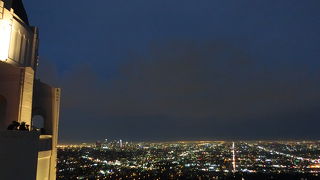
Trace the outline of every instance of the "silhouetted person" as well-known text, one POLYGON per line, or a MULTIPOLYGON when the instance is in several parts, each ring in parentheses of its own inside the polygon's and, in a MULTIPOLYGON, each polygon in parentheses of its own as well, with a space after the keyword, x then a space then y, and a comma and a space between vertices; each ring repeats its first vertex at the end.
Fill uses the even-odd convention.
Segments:
POLYGON ((28 127, 27 127, 25 122, 22 122, 19 127, 19 130, 22 131, 29 131, 28 127))
POLYGON ((7 129, 10 130, 18 130, 18 128, 20 125, 20 123, 16 121, 13 121, 8 127, 7 129))

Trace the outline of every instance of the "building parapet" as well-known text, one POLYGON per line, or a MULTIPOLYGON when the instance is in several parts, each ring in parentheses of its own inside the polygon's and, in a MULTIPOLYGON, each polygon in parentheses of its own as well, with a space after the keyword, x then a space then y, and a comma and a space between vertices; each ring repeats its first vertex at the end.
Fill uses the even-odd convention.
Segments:
POLYGON ((0 131, 0 179, 18 179, 33 180, 36 178, 37 166, 38 152, 39 140, 39 136, 40 136, 38 132, 18 131, 0 131), (19 150, 23 150, 20 154, 19 150))

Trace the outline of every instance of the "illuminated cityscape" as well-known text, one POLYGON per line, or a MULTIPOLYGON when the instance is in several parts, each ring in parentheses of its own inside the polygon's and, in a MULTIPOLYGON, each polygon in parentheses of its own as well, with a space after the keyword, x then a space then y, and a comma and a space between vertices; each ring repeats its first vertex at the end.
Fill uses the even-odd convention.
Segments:
POLYGON ((320 60, 320 0, 252 1, 248 0, 236 1, 207 0, 201 1, 174 1, 170 0, 156 1, 145 0, 139 1, 98 0, 86 1, 70 0, 66 1, 0 0, 0 180, 186 180, 230 180, 320 180, 320 60), (79 144, 74 142, 88 142, 79 144))
POLYGON ((57 179, 64 179, 262 179, 320 179, 320 141, 284 141, 270 142, 268 141, 244 142, 210 141, 174 142, 152 143, 143 142, 138 143, 115 141, 101 143, 74 145, 63 145, 59 146, 58 155, 58 170, 57 179))

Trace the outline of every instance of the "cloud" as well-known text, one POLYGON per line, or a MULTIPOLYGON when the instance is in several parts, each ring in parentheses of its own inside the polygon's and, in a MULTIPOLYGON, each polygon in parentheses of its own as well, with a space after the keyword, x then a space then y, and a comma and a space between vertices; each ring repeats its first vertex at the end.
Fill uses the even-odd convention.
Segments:
MULTIPOLYGON (((182 40, 166 42, 152 42, 146 54, 131 54, 125 62, 119 68, 117 74, 112 77, 101 77, 95 70, 94 65, 82 64, 63 74, 58 83, 63 87, 62 114, 61 120, 66 127, 71 129, 75 122, 77 129, 72 130, 74 138, 82 132, 91 128, 91 139, 106 136, 119 136, 119 129, 113 127, 121 127, 121 135, 129 138, 142 139, 146 137, 152 139, 211 138, 218 137, 235 138, 276 137, 285 136, 292 130, 314 128, 313 122, 319 125, 318 118, 320 96, 319 73, 304 67, 292 65, 285 66, 277 65, 267 66, 248 54, 246 50, 240 49, 222 41, 204 43, 182 40), (273 132, 267 131, 266 127, 271 128, 276 127, 273 132), (306 121, 305 117, 310 117, 306 121)), ((300 132, 295 133, 289 133, 290 137, 302 137, 306 134, 300 132)), ((46 79, 60 79, 51 77, 47 72, 40 75, 46 79)), ((70 132, 62 129, 64 138, 70 132)))

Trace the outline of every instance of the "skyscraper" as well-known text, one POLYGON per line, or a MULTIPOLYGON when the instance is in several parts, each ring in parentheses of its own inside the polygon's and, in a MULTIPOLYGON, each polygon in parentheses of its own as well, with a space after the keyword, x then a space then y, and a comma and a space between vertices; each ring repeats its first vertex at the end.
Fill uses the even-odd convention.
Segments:
POLYGON ((122 140, 120 138, 119 145, 121 149, 123 146, 122 140))
POLYGON ((56 179, 56 169, 58 130, 58 126, 60 102, 60 88, 55 88, 36 79, 35 76, 38 65, 38 28, 29 25, 28 17, 22 2, 22 0, 0 0, 0 180, 23 180, 52 180, 56 179))

